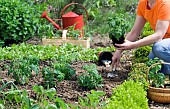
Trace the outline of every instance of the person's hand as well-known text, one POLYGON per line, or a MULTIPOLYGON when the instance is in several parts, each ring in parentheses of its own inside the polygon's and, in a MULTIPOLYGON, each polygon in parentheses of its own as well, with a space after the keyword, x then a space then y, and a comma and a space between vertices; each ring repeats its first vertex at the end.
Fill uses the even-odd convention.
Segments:
POLYGON ((112 59, 112 68, 115 69, 116 69, 120 61, 121 55, 122 57, 121 52, 123 51, 117 50, 116 51, 113 56, 112 59))
POLYGON ((135 47, 135 42, 130 42, 132 41, 124 40, 126 41, 122 44, 115 44, 118 50, 128 50, 136 48, 135 47))

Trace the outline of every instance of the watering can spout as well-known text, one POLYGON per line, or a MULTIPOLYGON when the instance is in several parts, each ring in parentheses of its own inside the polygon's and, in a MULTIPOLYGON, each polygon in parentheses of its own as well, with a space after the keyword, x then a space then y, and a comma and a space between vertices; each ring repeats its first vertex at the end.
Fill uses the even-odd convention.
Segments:
POLYGON ((59 30, 62 28, 57 24, 49 17, 48 18, 47 13, 48 12, 44 11, 41 16, 41 18, 45 18, 50 22, 54 25, 53 26, 59 30))
POLYGON ((48 12, 44 11, 41 16, 41 18, 46 18, 44 17, 48 14, 46 13, 48 12))

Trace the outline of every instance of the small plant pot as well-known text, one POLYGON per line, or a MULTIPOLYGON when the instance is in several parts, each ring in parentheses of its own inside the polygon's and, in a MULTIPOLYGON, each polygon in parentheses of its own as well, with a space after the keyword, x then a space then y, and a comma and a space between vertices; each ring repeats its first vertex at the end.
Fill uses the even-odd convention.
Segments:
POLYGON ((114 44, 123 44, 125 42, 125 38, 126 37, 122 36, 117 40, 114 36, 110 39, 112 39, 112 42, 115 47, 119 47, 114 44))
POLYGON ((99 61, 98 59, 99 65, 103 65, 106 66, 104 63, 104 61, 110 61, 110 65, 112 61, 112 56, 113 56, 111 52, 105 51, 101 52, 99 54, 99 61))

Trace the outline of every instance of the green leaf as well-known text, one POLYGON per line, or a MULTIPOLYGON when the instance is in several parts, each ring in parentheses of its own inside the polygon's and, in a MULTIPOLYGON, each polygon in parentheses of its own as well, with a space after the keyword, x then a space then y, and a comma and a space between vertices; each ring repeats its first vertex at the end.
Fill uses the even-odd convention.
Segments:
POLYGON ((39 105, 38 104, 34 104, 31 108, 32 109, 40 109, 39 105))
MULTIPOLYGON (((59 109, 55 106, 57 105, 52 104, 49 104, 47 107, 47 109, 59 109)), ((64 109, 63 107, 62 109, 64 109)))

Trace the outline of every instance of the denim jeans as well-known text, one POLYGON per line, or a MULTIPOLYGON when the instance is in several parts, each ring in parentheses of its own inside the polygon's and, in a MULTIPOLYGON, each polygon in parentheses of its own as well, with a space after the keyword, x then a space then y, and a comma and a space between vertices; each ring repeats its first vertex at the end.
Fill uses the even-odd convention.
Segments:
MULTIPOLYGON (((157 57, 165 62, 170 63, 170 38, 166 38, 166 39, 161 40, 163 41, 157 42, 155 43, 152 48, 152 51, 149 55, 149 59, 155 59, 153 58, 157 57)), ((164 64, 163 66, 162 64, 161 72, 165 74, 169 74, 170 76, 170 65, 164 64)))

